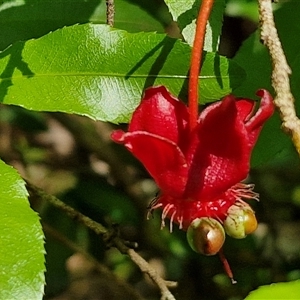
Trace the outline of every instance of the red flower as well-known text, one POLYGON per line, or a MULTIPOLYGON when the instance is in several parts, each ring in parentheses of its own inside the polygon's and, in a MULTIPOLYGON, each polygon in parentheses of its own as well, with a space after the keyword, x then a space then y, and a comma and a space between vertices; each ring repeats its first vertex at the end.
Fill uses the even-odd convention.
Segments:
POLYGON ((254 185, 246 185, 239 182, 247 177, 251 152, 264 122, 272 115, 274 109, 271 96, 266 90, 259 90, 257 94, 262 98, 258 110, 254 112, 256 102, 246 99, 238 99, 231 95, 225 97, 222 101, 212 104, 201 113, 198 119, 198 124, 194 131, 189 132, 189 113, 186 105, 171 95, 164 86, 148 88, 140 105, 134 112, 130 123, 128 133, 118 129, 112 133, 112 138, 115 142, 122 143, 140 160, 156 182, 161 191, 152 206, 152 210, 160 206, 163 210, 162 217, 162 226, 166 217, 170 218, 172 228, 172 222, 178 223, 180 228, 186 229, 194 219, 204 217, 211 217, 221 221, 225 219, 228 209, 234 204, 244 203, 241 198, 256 198, 257 194, 252 191, 254 185))

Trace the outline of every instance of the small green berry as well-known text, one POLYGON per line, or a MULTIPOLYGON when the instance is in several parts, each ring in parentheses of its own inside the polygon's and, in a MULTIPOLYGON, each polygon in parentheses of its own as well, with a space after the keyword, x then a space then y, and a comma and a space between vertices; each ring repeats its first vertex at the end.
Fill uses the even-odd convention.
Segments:
POLYGON ((244 206, 232 205, 228 210, 228 214, 225 220, 223 226, 224 224, 225 231, 228 235, 234 238, 239 239, 245 238, 247 235, 255 231, 257 227, 257 221, 254 213, 250 206, 244 206))

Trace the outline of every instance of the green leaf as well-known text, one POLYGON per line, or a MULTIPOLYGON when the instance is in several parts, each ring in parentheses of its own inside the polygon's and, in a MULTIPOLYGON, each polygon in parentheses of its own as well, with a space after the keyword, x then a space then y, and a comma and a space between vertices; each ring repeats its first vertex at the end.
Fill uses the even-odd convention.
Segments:
MULTIPOLYGON (((247 74, 247 79, 238 88, 233 91, 237 96, 253 98, 254 93, 259 89, 264 88, 272 92, 271 81, 271 71, 272 71, 270 58, 266 47, 260 43, 260 34, 258 30, 246 40, 233 60, 243 67, 247 74)), ((300 45, 295 42, 295 37, 300 35, 300 27, 297 19, 300 13, 300 6, 298 0, 283 3, 274 13, 276 25, 286 56, 292 70, 291 83, 292 93, 294 94, 297 113, 300 114, 300 104, 299 106, 300 96, 299 84, 300 76, 300 45), (287 15, 289 20, 287 23, 287 15)), ((279 116, 276 112, 273 117, 268 121, 264 127, 259 140, 253 154, 252 161, 252 165, 258 165, 276 156, 284 156, 289 155, 288 148, 290 148, 291 142, 289 138, 281 129, 279 116)))
POLYGON ((227 0, 225 12, 227 16, 236 17, 241 17, 249 19, 257 23, 259 20, 259 16, 258 5, 257 0, 227 0))
MULTIPOLYGON (((169 8, 170 12, 172 15, 174 21, 177 21, 179 27, 184 37, 188 44, 192 45, 194 40, 195 32, 195 23, 202 0, 165 0, 165 2, 169 8)), ((222 27, 223 15, 225 7, 225 0, 219 0, 214 3, 206 29, 206 34, 205 39, 204 50, 207 51, 213 52, 218 50, 219 40, 220 35, 222 27)))
MULTIPOLYGON (((143 9, 137 5, 129 2, 125 0, 114 0, 115 7, 114 26, 116 28, 123 29, 130 32, 149 31, 155 31, 163 33, 164 29, 161 23, 155 18, 148 13, 143 9)), ((94 23, 106 23, 106 1, 102 1, 98 6, 91 17, 90 16, 90 21, 94 23)), ((157 7, 154 8, 157 10, 157 7)))
MULTIPOLYGON (((1 31, 0 46, 1 51, 13 43, 21 40, 23 41, 32 38, 40 37, 52 31, 67 25, 73 25, 79 23, 87 23, 89 19, 99 4, 99 0, 42 0, 2 0, 0 6, 1 31)), ((105 2, 104 0, 100 2, 105 2)))
POLYGON ((1 272, 0 281, 0 299, 20 300, 21 299, 42 299, 44 287, 44 246, 43 234, 37 214, 31 210, 27 198, 27 192, 24 182, 16 171, 11 167, 0 161, 0 224, 1 228, 0 235, 0 268, 1 272))
MULTIPOLYGON (((159 0, 150 1, 148 0, 121 0, 119 1, 124 1, 127 3, 134 4, 136 5, 145 11, 150 15, 161 23, 164 27, 168 27, 172 22, 172 18, 171 14, 170 14, 167 6, 163 1, 159 0)), ((133 20, 132 16, 137 17, 135 14, 131 14, 128 18, 128 19, 133 20)), ((129 11, 130 13, 130 8, 129 11)))
MULTIPOLYGON (((33 38, 37 38, 63 27, 78 24, 84 24, 89 22, 106 24, 106 0, 100 0, 32 0, 28 1, 20 0, 3 0, 0 5, 1 32, 0 49, 3 50, 10 45, 20 40, 24 41, 33 38)), ((114 17, 115 27, 127 30, 131 32, 142 31, 153 31, 164 32, 163 25, 164 21, 161 16, 152 16, 143 9, 137 5, 132 4, 124 0, 115 0, 116 13, 114 17)))
POLYGON ((253 300, 262 299, 266 300, 268 299, 272 300, 279 299, 286 299, 284 300, 293 299, 300 299, 300 280, 295 281, 282 283, 276 283, 266 286, 262 286, 260 287, 256 290, 251 292, 245 299, 246 300, 253 300))
MULTIPOLYGON (((181 99, 185 100, 187 93, 187 76, 189 68, 190 54, 190 46, 177 40, 161 35, 153 33, 140 33, 132 34, 119 30, 115 30, 105 25, 97 25, 87 24, 63 28, 39 39, 15 44, 0 55, 0 98, 4 104, 12 104, 22 106, 30 110, 47 111, 59 111, 84 115, 94 119, 115 122, 127 122, 135 108, 139 103, 143 92, 146 87, 163 84, 175 95, 180 94, 181 99)), ((226 95, 243 80, 243 71, 240 67, 229 60, 214 53, 206 53, 201 72, 201 102, 215 101, 226 95)))

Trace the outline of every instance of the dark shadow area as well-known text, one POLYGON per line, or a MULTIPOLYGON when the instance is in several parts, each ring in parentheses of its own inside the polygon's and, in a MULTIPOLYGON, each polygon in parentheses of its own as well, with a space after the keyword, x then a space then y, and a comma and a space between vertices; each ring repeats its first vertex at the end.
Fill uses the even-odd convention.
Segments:
POLYGON ((188 25, 192 23, 192 21, 196 19, 197 17, 200 5, 200 0, 196 0, 190 10, 188 10, 179 16, 177 21, 180 28, 182 29, 188 25))
POLYGON ((188 96, 188 92, 189 76, 189 69, 186 75, 186 79, 185 79, 180 91, 178 95, 178 98, 182 101, 187 102, 188 96))
POLYGON ((2 102, 7 92, 9 87, 13 84, 11 79, 16 69, 20 70, 22 75, 29 77, 34 75, 22 58, 22 52, 24 45, 21 41, 25 41, 34 38, 38 38, 50 32, 65 26, 81 23, 87 23, 90 17, 101 0, 78 0, 74 1, 66 0, 28 0, 22 5, 16 6, 16 3, 12 1, 7 1, 0 6, 0 49, 2 51, 12 44, 16 44, 13 47, 9 48, 3 53, 0 54, 0 59, 9 56, 8 63, 0 76, 1 80, 0 87, 0 102, 2 102))
POLYGON ((163 0, 150 0, 152 1, 146 0, 124 0, 127 2, 137 5, 146 11, 155 18, 159 20, 163 26, 167 26, 172 21, 172 17, 169 11, 167 6, 163 0))
POLYGON ((219 52, 220 54, 230 58, 234 57, 234 56, 243 42, 257 29, 257 24, 248 19, 243 18, 231 17, 225 16, 224 18, 221 36, 220 39, 219 52))
POLYGON ((160 50, 159 54, 152 65, 148 75, 145 81, 145 83, 143 89, 144 90, 148 87, 153 86, 158 75, 163 67, 165 61, 166 61, 169 54, 174 46, 174 44, 178 40, 167 37, 166 37, 158 44, 142 58, 131 70, 127 73, 125 78, 128 79, 137 70, 150 58, 158 51, 160 50))
MULTIPOLYGON (((188 10, 179 16, 177 20, 178 25, 181 30, 182 30, 187 26, 189 25, 197 18, 199 9, 201 2, 200 0, 195 0, 192 7, 188 10)), ((211 45, 212 43, 213 47, 217 47, 218 43, 219 37, 217 34, 213 34, 211 45)), ((210 18, 212 26, 214 26, 214 22, 211 20, 214 20, 210 18)), ((214 8, 215 10, 214 6, 212 10, 212 15, 214 15, 214 8)))
POLYGON ((21 72, 23 76, 31 77, 35 74, 29 69, 27 63, 22 60, 22 52, 24 45, 24 43, 16 43, 15 46, 8 49, 3 53, 0 54, 0 59, 4 58, 5 56, 9 56, 9 60, 0 76, 1 81, 0 84, 0 103, 2 103, 4 98, 8 91, 8 88, 13 84, 11 79, 15 70, 16 69, 17 69, 21 72))
POLYGON ((1 1, 2 5, 0 5, 0 50, 3 50, 17 41, 40 37, 48 33, 64 26, 84 23, 88 22, 95 9, 102 0, 42 0, 25 0, 24 5, 17 6, 13 1, 1 1))
MULTIPOLYGON (((221 89, 222 87, 223 89, 222 75, 221 77, 220 66, 220 56, 216 54, 214 58, 214 70, 216 78, 217 81, 221 89)), ((230 75, 230 72, 229 73, 230 75)))

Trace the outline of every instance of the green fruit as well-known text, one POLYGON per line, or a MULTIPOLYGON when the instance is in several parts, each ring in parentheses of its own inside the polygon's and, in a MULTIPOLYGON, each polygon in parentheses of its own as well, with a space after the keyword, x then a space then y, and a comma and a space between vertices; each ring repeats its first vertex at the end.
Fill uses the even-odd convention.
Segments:
POLYGON ((244 206, 232 205, 228 210, 228 214, 225 220, 223 226, 224 224, 225 231, 228 235, 234 238, 239 239, 245 238, 247 235, 255 231, 257 227, 257 221, 255 215, 253 211, 250 207, 243 205, 244 206))

